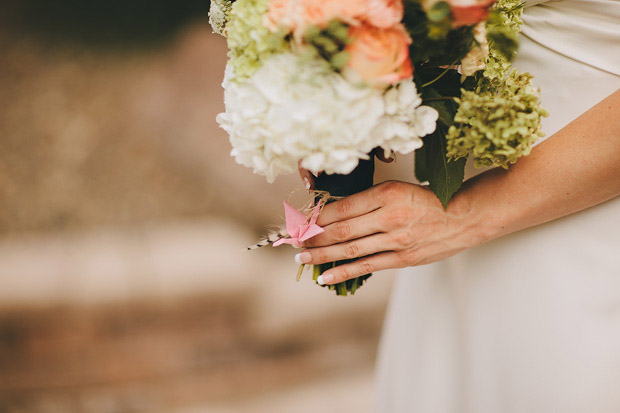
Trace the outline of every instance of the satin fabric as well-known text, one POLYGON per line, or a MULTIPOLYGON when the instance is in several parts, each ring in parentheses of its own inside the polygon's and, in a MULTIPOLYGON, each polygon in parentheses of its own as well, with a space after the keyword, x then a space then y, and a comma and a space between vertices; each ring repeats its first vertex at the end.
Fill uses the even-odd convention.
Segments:
MULTIPOLYGON (((403 270, 397 278, 387 312, 377 363, 377 412, 462 413, 485 413, 620 412, 620 197, 597 206, 546 224, 503 237, 438 263, 403 270)), ((548 137, 620 87, 620 1, 602 0, 561 0, 528 3, 525 12, 521 46, 515 66, 535 75, 536 84, 542 88, 543 103, 551 115, 542 123, 548 137)), ((468 177, 480 172, 468 167, 468 177)), ((593 145, 597 136, 590 136, 593 145)))

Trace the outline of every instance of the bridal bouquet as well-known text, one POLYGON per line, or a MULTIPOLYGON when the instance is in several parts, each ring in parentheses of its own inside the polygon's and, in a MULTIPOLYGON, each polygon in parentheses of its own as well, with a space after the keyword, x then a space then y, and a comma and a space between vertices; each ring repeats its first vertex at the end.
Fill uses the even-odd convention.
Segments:
MULTIPOLYGON (((472 156, 476 166, 507 166, 528 153, 534 141, 541 135, 540 121, 545 112, 539 105, 538 91, 532 84, 530 75, 518 73, 509 63, 516 52, 522 4, 514 0, 451 0, 212 0, 210 18, 214 31, 226 36, 230 52, 224 82, 226 111, 218 116, 218 122, 229 135, 235 160, 272 181, 280 174, 295 172, 299 165, 317 175, 314 209, 318 209, 323 203, 367 189, 373 184, 374 154, 380 151, 384 157, 415 152, 415 174, 420 182, 426 182, 445 206, 463 182, 466 157, 472 156)), ((301 218, 287 208, 287 235, 268 240, 300 244, 302 233, 316 222, 317 210, 301 218)), ((368 275, 332 287, 340 296, 355 292, 368 275)), ((314 266, 314 280, 327 268, 339 263, 314 266)), ((311 235, 321 232, 315 228, 311 235)))

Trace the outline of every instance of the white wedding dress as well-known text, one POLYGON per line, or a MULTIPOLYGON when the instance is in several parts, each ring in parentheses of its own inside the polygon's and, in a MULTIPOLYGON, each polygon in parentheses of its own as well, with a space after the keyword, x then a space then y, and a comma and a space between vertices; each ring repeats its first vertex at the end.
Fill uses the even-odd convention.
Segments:
MULTIPOLYGON (((378 358, 376 411, 380 413, 620 413, 620 197, 603 204, 544 225, 503 237, 438 263, 404 270, 398 276, 388 309, 378 358)), ((527 3, 520 51, 515 66, 535 75, 535 81, 542 88, 543 104, 551 114, 543 124, 548 137, 620 87, 620 0, 560 0, 527 3)), ((591 144, 596 145, 597 136, 590 136, 591 144)))

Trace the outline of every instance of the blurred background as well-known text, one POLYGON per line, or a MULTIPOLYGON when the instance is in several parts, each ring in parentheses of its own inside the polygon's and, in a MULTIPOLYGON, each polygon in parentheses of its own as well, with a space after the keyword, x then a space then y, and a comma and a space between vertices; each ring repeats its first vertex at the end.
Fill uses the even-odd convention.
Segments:
MULTIPOLYGON (((302 412, 371 411, 374 358, 393 274, 377 274, 354 297, 342 298, 312 284, 309 273, 297 284, 293 250, 285 248, 246 252, 268 225, 282 223, 282 200, 290 199, 299 207, 306 200, 300 184, 298 176, 281 177, 272 185, 232 161, 226 135, 216 126, 215 115, 223 110, 221 84, 226 58, 226 40, 212 33, 207 21, 208 0, 0 0, 0 412, 302 412)), ((379 172, 377 179, 411 168, 406 159, 379 172)))

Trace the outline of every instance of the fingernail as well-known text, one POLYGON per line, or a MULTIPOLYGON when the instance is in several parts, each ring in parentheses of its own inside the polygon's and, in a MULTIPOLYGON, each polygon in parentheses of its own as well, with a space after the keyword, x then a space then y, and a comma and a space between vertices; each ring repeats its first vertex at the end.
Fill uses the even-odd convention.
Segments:
POLYGON ((311 186, 311 185, 308 178, 306 177, 304 177, 303 180, 304 181, 306 190, 310 190, 311 186))
POLYGON ((295 255, 295 262, 298 264, 305 264, 310 262, 312 257, 311 258, 311 254, 307 252, 303 252, 295 255))
POLYGON ((324 273, 324 274, 320 276, 317 278, 317 282, 321 285, 324 285, 333 281, 334 280, 334 276, 333 275, 328 273, 324 273))

